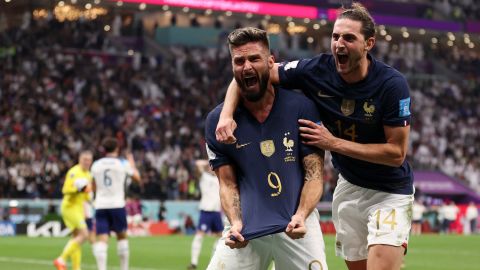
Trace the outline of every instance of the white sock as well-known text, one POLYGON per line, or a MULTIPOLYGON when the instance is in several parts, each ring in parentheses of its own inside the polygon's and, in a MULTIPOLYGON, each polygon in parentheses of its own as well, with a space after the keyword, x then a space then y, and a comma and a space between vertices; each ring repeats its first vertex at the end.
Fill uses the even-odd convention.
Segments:
POLYGON ((194 238, 192 242, 191 249, 191 264, 196 265, 198 265, 198 261, 201 250, 203 238, 203 235, 199 234, 195 234, 194 238))
POLYGON ((128 270, 129 266, 129 244, 127 239, 122 239, 117 242, 117 253, 119 257, 120 261, 120 270, 128 270))
POLYGON ((98 270, 107 270, 107 251, 108 247, 107 243, 103 242, 99 241, 101 242, 96 242, 93 246, 93 253, 96 259, 98 270))

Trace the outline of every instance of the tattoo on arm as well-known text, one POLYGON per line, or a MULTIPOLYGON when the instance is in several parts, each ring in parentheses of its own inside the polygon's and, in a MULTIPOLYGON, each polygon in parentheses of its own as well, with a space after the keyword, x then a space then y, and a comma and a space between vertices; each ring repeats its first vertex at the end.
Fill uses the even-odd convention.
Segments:
POLYGON ((323 179, 324 157, 324 151, 321 151, 321 153, 313 153, 304 157, 303 159, 303 163, 305 171, 305 180, 306 182, 314 180, 317 181, 322 181, 323 179))
POLYGON ((242 213, 241 209, 239 193, 237 192, 235 192, 231 195, 233 195, 232 202, 233 211, 236 216, 239 220, 242 220, 242 213))

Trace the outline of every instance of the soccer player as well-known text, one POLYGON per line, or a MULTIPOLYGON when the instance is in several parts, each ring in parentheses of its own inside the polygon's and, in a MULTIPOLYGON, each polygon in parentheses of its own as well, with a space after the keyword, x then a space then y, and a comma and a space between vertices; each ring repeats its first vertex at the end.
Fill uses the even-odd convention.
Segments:
POLYGON ((69 228, 72 233, 72 237, 64 248, 60 256, 54 260, 55 267, 59 270, 66 270, 66 263, 67 259, 71 258, 73 270, 79 270, 81 266, 81 257, 82 253, 81 246, 88 237, 87 225, 85 220, 84 203, 88 198, 88 194, 91 188, 92 177, 89 170, 93 160, 93 154, 89 151, 82 151, 79 156, 79 163, 68 170, 62 190, 63 198, 61 205, 61 214, 65 224, 69 228))
MULTIPOLYGON (((410 128, 410 102, 409 87, 403 75, 393 68, 375 60, 369 53, 375 43, 375 24, 367 10, 360 3, 353 3, 351 7, 344 8, 336 19, 331 37, 331 54, 321 54, 311 59, 304 59, 273 66, 271 72, 270 81, 283 87, 302 89, 305 95, 315 102, 322 118, 322 125, 308 120, 300 120, 302 137, 306 144, 331 151, 333 164, 340 173, 332 204, 333 221, 336 229, 336 254, 344 258, 349 270, 378 269, 399 269, 407 246, 411 222, 411 214, 414 190, 412 169, 405 159, 407 151, 410 128)), ((218 140, 228 142, 235 140, 233 114, 240 91, 234 79, 227 94, 217 132, 218 140)))
POLYGON ((270 53, 267 35, 264 30, 248 27, 233 31, 228 38, 234 76, 240 86, 241 104, 233 116, 240 125, 237 134, 239 141, 234 145, 221 144, 215 138, 215 131, 222 105, 217 106, 208 116, 206 122, 206 140, 210 164, 219 178, 222 208, 229 221, 222 237, 225 244, 219 243, 212 259, 207 269, 244 269, 261 270, 266 269, 273 259, 278 270, 313 269, 327 269, 322 232, 319 225, 319 214, 315 207, 322 194, 323 151, 300 143, 298 118, 309 119, 315 122, 319 121, 319 115, 313 103, 299 93, 274 88, 269 79, 269 73, 274 65, 274 59, 270 53))
MULTIPOLYGON (((221 205, 219 193, 219 183, 215 174, 211 169, 207 160, 196 160, 196 167, 200 177, 199 182, 201 195, 201 199, 199 204, 200 214, 197 230, 191 245, 191 265, 186 269, 191 270, 197 269, 198 261, 202 246, 203 238, 206 233, 210 233, 218 237, 220 237, 224 228, 222 220, 221 209, 221 205)), ((215 240, 213 251, 217 243, 215 240)))
POLYGON ((95 161, 92 166, 91 171, 94 180, 94 184, 96 193, 94 205, 96 211, 95 215, 97 239, 93 249, 95 258, 97 262, 98 270, 107 270, 107 256, 108 240, 110 231, 114 231, 117 238, 117 253, 120 259, 120 270, 128 270, 129 256, 129 247, 127 237, 127 222, 125 206, 125 194, 126 182, 129 177, 136 181, 140 181, 140 175, 136 167, 132 154, 127 154, 127 160, 119 158, 120 149, 116 139, 108 137, 103 140, 102 145, 105 152, 105 157, 95 161))

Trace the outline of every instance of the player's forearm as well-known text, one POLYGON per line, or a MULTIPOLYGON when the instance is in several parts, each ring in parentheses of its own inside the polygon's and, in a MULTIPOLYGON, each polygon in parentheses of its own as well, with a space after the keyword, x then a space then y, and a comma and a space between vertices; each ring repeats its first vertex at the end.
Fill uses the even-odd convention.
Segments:
POLYGON ((221 113, 220 118, 233 118, 233 114, 235 110, 238 105, 240 98, 240 90, 238 85, 235 80, 234 78, 228 87, 227 92, 225 98, 223 107, 221 113))
POLYGON ((395 167, 401 166, 405 159, 406 151, 396 144, 391 143, 377 144, 365 144, 357 143, 338 138, 337 137, 335 141, 332 145, 331 151, 357 159, 373 163, 385 165, 395 167))
POLYGON ((296 212, 296 214, 301 216, 306 219, 310 213, 314 210, 323 193, 323 179, 324 157, 323 159, 324 152, 322 151, 319 153, 315 153, 307 156, 303 158, 303 163, 305 170, 305 182, 302 191, 299 206, 296 212))
POLYGON ((240 202, 240 197, 239 192, 237 187, 232 185, 220 185, 220 196, 222 208, 230 223, 231 224, 242 224, 242 218, 240 202))

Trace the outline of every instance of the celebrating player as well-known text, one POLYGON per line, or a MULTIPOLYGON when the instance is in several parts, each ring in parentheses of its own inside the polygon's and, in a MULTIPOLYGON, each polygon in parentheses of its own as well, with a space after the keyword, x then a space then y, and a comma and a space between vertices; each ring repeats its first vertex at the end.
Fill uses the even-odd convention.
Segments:
MULTIPOLYGON (((316 103, 323 121, 320 125, 308 120, 300 120, 302 137, 306 144, 332 152, 334 166, 339 170, 340 175, 334 194, 332 207, 333 219, 336 230, 336 253, 345 259, 349 270, 377 269, 399 269, 407 246, 411 222, 411 212, 413 200, 413 175, 411 167, 405 160, 408 146, 410 115, 410 103, 409 88, 404 76, 394 69, 374 59, 369 53, 375 43, 375 24, 367 10, 360 3, 354 3, 351 7, 343 9, 335 22, 331 39, 332 54, 321 54, 313 58, 289 62, 281 65, 275 64, 270 73, 272 83, 279 83, 283 87, 300 89, 316 103)), ((220 141, 229 142, 234 141, 233 130, 236 126, 233 113, 241 91, 235 79, 230 86, 217 131, 217 137, 220 141)), ((238 130, 236 138, 242 133, 238 130)))
POLYGON ((81 246, 88 237, 87 225, 85 220, 84 203, 88 200, 89 192, 91 188, 92 177, 89 170, 93 160, 93 154, 89 151, 82 151, 79 156, 79 163, 68 170, 62 190, 63 198, 61 205, 61 212, 65 225, 72 231, 72 239, 70 239, 60 256, 54 260, 55 267, 59 270, 66 270, 66 260, 70 258, 72 262, 72 266, 73 270, 79 270, 81 266, 81 257, 82 253, 81 246))
POLYGON ((207 116, 206 127, 207 150, 210 163, 220 181, 220 196, 223 209, 230 223, 226 226, 222 238, 225 244, 219 244, 207 269, 266 269, 273 259, 278 270, 313 269, 327 269, 325 257, 323 237, 319 225, 319 215, 315 207, 322 193, 323 151, 303 145, 300 141, 298 118, 309 119, 315 122, 319 121, 319 115, 313 103, 300 94, 273 87, 269 79, 269 73, 274 65, 274 59, 270 53, 267 35, 265 31, 249 27, 233 31, 228 37, 234 76, 240 86, 242 103, 236 111, 234 117, 240 125, 237 134, 239 141, 234 145, 220 144, 215 138, 215 130, 222 106, 218 106, 207 116))
POLYGON ((115 231, 117 239, 117 253, 120 259, 120 270, 128 270, 129 256, 129 247, 127 237, 127 222, 125 206, 125 194, 126 182, 129 176, 136 181, 140 181, 140 175, 135 165, 135 162, 131 154, 127 155, 127 160, 118 158, 120 150, 117 140, 113 138, 105 138, 102 143, 106 156, 98 160, 93 163, 91 170, 94 179, 96 195, 94 204, 96 211, 95 215, 97 239, 93 249, 95 258, 97 262, 98 270, 107 270, 107 257, 108 239, 110 231, 115 231))

